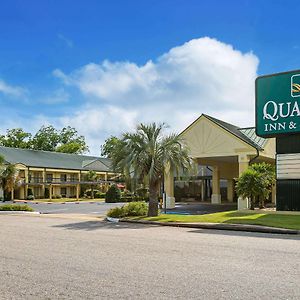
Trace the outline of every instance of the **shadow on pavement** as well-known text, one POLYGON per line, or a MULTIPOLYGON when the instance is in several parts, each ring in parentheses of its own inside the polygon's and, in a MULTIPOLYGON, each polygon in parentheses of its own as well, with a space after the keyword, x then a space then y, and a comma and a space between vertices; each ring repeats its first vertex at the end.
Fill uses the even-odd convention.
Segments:
POLYGON ((233 231, 225 230, 204 229, 197 229, 193 230, 189 230, 188 233, 212 234, 216 235, 237 236, 241 237, 242 236, 247 237, 266 238, 277 239, 292 240, 296 240, 300 241, 300 235, 283 234, 267 233, 250 232, 244 231, 237 231, 231 230, 233 231))
POLYGON ((157 227, 157 225, 150 225, 145 226, 144 224, 120 223, 113 223, 105 221, 84 221, 86 222, 69 223, 67 224, 55 225, 51 227, 62 228, 69 230, 82 230, 89 231, 105 229, 144 229, 148 227, 157 227))
POLYGON ((219 212, 236 210, 237 208, 237 204, 235 203, 227 203, 219 204, 203 203, 199 202, 197 203, 187 203, 177 202, 175 208, 173 209, 169 209, 166 211, 170 214, 183 214, 198 215, 209 214, 219 212))

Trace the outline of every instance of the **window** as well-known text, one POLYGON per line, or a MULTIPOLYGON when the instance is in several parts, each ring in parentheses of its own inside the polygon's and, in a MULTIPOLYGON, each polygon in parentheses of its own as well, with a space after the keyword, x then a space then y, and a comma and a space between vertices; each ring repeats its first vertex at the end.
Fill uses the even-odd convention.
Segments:
POLYGON ((70 177, 70 181, 73 182, 79 180, 77 178, 77 174, 71 174, 70 177))
POLYGON ((61 182, 66 182, 67 180, 67 174, 61 174, 60 179, 61 177, 61 182))
POLYGON ((47 174, 46 176, 46 180, 49 184, 50 183, 53 181, 53 174, 47 174))

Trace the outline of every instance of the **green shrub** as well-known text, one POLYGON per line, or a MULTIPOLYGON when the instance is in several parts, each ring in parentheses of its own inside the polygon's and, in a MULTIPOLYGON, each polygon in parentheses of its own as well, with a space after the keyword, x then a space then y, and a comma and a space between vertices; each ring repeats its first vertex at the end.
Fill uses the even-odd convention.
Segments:
POLYGON ((106 194, 99 191, 98 190, 95 194, 94 192, 94 198, 100 199, 101 198, 105 198, 105 196, 106 194))
POLYGON ((124 212, 123 207, 115 207, 111 209, 107 212, 107 216, 109 217, 116 218, 120 218, 124 217, 124 212))
POLYGON ((62 197, 62 195, 58 194, 54 194, 53 196, 52 194, 52 199, 61 199, 62 197))
POLYGON ((121 198, 121 193, 117 186, 116 185, 112 185, 107 192, 105 196, 105 202, 108 203, 113 203, 120 202, 121 198))
POLYGON ((124 214, 124 216, 143 216, 147 215, 148 209, 148 205, 144 202, 132 202, 123 206, 124 214))
POLYGON ((131 202, 135 200, 133 196, 122 196, 121 198, 121 202, 131 202))
POLYGON ((34 211, 31 207, 27 205, 13 204, 8 204, 4 205, 1 205, 0 207, 0 211, 30 211, 30 212, 34 211))
POLYGON ((109 210, 107 214, 108 217, 119 218, 133 216, 146 216, 148 211, 148 205, 144 202, 132 202, 120 207, 116 207, 109 210))
POLYGON ((28 195, 27 198, 27 200, 34 200, 35 199, 34 195, 28 195))

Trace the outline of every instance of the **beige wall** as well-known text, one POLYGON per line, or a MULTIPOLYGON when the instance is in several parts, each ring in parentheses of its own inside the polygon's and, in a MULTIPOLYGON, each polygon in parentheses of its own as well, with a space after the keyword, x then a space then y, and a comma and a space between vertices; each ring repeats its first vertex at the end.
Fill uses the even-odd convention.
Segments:
MULTIPOLYGON (((29 168, 22 164, 17 164, 16 166, 20 171, 20 177, 28 184, 30 176, 32 185, 21 186, 18 190, 17 188, 19 199, 26 199, 28 192, 28 188, 32 189, 32 190, 36 198, 44 197, 45 188, 50 188, 50 184, 42 185, 43 182, 47 181, 47 175, 52 174, 53 181, 52 188, 52 195, 61 195, 62 193, 61 188, 66 188, 66 197, 76 196, 77 188, 75 184, 61 184, 61 175, 67 175, 66 181, 71 181, 71 179, 74 175, 74 181, 84 181, 84 175, 88 173, 88 171, 67 170, 44 168, 29 167, 29 168)), ((96 172, 100 179, 105 180, 109 180, 117 175, 113 173, 100 172, 96 172)))
MULTIPOLYGON (((264 150, 259 152, 259 160, 256 159, 258 153, 256 148, 242 140, 213 122, 204 115, 199 118, 180 134, 184 142, 189 149, 189 156, 200 165, 211 166, 213 170, 219 170, 213 173, 213 178, 212 182, 213 186, 214 201, 219 201, 220 186, 219 181, 220 179, 224 179, 228 180, 230 190, 227 195, 230 201, 232 201, 233 195, 233 179, 238 178, 241 173, 247 169, 251 160, 264 161, 271 163, 275 163, 275 139, 268 139, 264 146, 264 150)), ((166 181, 165 183, 169 193, 171 194, 172 185, 169 176, 166 176, 166 181)))

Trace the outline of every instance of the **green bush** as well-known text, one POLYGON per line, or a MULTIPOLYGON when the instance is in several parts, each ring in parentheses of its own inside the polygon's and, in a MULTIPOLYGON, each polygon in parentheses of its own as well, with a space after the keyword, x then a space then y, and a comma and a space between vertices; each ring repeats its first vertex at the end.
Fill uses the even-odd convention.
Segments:
POLYGON ((109 210, 107 214, 108 217, 117 218, 127 217, 132 216, 146 216, 148 211, 148 205, 144 202, 132 202, 120 207, 116 207, 109 210))
POLYGON ((35 199, 34 195, 28 195, 27 198, 27 200, 34 200, 35 199))
POLYGON ((30 211, 30 212, 34 211, 31 207, 27 205, 13 204, 8 204, 4 205, 1 205, 0 207, 0 211, 30 211))
POLYGON ((116 218, 120 218, 124 217, 124 212, 123 207, 116 207, 111 209, 107 212, 107 216, 109 217, 116 218))
POLYGON ((62 195, 58 194, 54 194, 53 196, 52 194, 52 199, 61 199, 62 197, 62 195))
POLYGON ((105 202, 108 203, 113 203, 120 202, 121 198, 121 193, 117 186, 116 185, 112 185, 107 192, 105 196, 105 202))
POLYGON ((100 199, 101 198, 105 198, 105 196, 106 194, 99 191, 98 190, 95 194, 94 192, 94 198, 100 199))
POLYGON ((122 196, 121 198, 121 202, 131 202, 135 200, 133 196, 122 196))
POLYGON ((148 205, 144 202, 132 202, 123 206, 124 214, 124 216, 143 216, 147 215, 148 209, 148 205))

